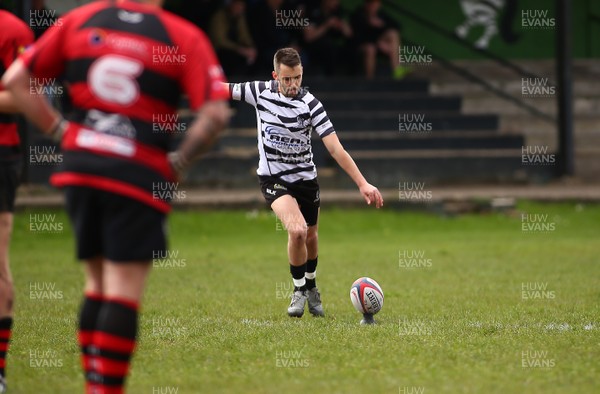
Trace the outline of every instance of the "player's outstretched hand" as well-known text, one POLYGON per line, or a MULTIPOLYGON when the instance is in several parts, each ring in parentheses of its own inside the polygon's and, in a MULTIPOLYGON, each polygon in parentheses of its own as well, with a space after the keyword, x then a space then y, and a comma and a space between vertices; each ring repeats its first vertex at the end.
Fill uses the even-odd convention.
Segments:
POLYGON ((382 207, 384 202, 381 194, 379 190, 374 186, 368 183, 359 188, 361 193, 365 199, 368 205, 375 203, 376 208, 382 207))
POLYGON ((175 175, 177 181, 185 180, 186 176, 186 173, 190 163, 183 156, 180 151, 174 151, 167 154, 168 161, 175 175))

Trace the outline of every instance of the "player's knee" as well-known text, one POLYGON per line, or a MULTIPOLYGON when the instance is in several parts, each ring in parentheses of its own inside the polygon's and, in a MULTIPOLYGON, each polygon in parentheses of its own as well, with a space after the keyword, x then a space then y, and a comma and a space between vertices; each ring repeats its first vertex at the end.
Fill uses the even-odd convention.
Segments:
POLYGON ((307 230, 306 226, 297 225, 289 228, 288 231, 289 238, 290 242, 300 244, 305 244, 307 239, 307 230))

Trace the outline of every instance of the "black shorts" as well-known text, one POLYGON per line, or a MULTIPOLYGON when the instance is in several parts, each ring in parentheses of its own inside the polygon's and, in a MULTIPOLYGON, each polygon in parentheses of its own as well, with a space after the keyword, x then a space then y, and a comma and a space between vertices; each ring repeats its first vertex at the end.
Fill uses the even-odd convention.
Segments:
POLYGON ((0 162, 0 212, 14 212, 16 193, 16 191, 20 181, 20 169, 21 167, 20 162, 16 162, 4 163, 0 162))
POLYGON ((166 254, 166 214, 158 211, 142 203, 126 197, 92 188, 70 186, 66 188, 66 205, 76 236, 77 257, 81 260, 101 256, 115 262, 150 261, 166 254))
POLYGON ((278 198, 284 195, 289 195, 295 198, 298 203, 301 212, 308 226, 317 225, 320 203, 319 186, 316 179, 305 181, 299 181, 292 183, 288 183, 276 178, 268 176, 259 176, 259 180, 262 193, 269 206, 278 198))

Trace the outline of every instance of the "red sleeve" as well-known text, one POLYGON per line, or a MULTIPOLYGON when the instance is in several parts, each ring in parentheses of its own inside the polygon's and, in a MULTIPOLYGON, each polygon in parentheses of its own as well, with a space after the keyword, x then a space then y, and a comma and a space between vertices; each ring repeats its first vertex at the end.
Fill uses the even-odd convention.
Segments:
MULTIPOLYGON (((13 20, 11 17, 12 25, 11 27, 7 21, 7 30, 2 33, 7 35, 6 39, 7 47, 1 55, 2 57, 1 61, 6 69, 10 66, 12 62, 32 44, 34 40, 34 32, 23 22, 15 17, 13 20)), ((0 91, 5 90, 0 81, 0 91)))
POLYGON ((17 58, 21 54, 34 42, 34 34, 32 30, 24 23, 23 23, 18 26, 18 32, 16 36, 16 51, 13 60, 17 58))
POLYGON ((193 111, 199 109, 206 101, 217 100, 229 100, 229 88, 224 84, 226 80, 222 69, 217 59, 217 57, 209 41, 203 33, 199 32, 198 39, 194 41, 189 52, 190 59, 186 64, 185 70, 182 76, 182 88, 189 98, 190 107, 193 111))
POLYGON ((65 37, 67 30, 68 17, 64 17, 58 19, 56 24, 43 34, 38 41, 37 41, 20 56, 34 77, 43 78, 51 78, 59 76, 63 72, 65 63, 65 53, 64 46, 66 42, 65 37))

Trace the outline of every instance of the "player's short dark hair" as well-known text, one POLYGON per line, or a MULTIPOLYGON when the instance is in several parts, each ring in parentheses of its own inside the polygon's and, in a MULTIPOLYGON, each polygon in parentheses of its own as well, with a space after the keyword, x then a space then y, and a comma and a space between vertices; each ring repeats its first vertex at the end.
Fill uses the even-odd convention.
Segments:
POLYGON ((301 64, 300 56, 298 52, 292 48, 288 47, 286 48, 282 48, 278 50, 275 54, 273 59, 274 69, 278 72, 280 64, 283 64, 289 67, 294 67, 301 64))

